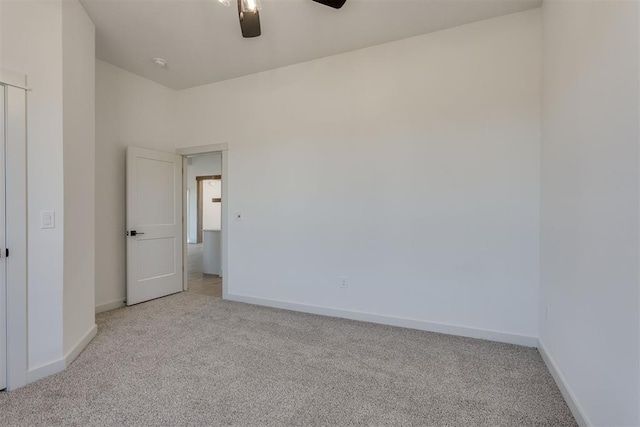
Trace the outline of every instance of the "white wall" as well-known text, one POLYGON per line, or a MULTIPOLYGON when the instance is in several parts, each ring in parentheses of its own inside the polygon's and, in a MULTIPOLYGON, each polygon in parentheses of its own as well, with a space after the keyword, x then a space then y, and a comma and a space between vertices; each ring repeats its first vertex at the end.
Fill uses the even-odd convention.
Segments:
POLYGON ((220 153, 205 154, 197 155, 190 158, 190 163, 187 169, 188 173, 188 188, 189 192, 188 209, 188 241, 191 243, 197 243, 197 187, 196 176, 222 175, 222 159, 220 153))
POLYGON ((94 179, 95 149, 95 27, 78 1, 67 1, 63 2, 62 13, 63 71, 64 198, 64 298, 63 302, 64 354, 68 355, 82 346, 83 338, 95 333, 95 312, 94 308, 95 282, 95 215, 94 211, 95 197, 94 179))
POLYGON ((221 202, 214 202, 213 199, 220 199, 222 196, 222 184, 221 180, 205 180, 203 183, 203 230, 221 230, 222 225, 221 221, 222 219, 221 202))
POLYGON ((98 60, 96 64, 96 145, 95 166, 96 180, 95 184, 96 202, 95 220, 96 224, 96 310, 102 310, 121 305, 126 296, 125 197, 125 148, 130 145, 174 152, 175 114, 175 91, 98 60))
POLYGON ((461 326, 458 332, 535 345, 538 330, 540 98, 540 10, 533 10, 263 73, 178 92, 181 146, 229 143, 229 212, 242 212, 243 221, 230 221, 228 291, 231 296, 291 302, 296 304, 386 316, 390 319, 413 319, 420 328, 441 329, 441 324, 461 326), (347 277, 349 289, 339 289, 343 277, 347 277))
POLYGON ((61 359, 63 352, 63 235, 64 225, 63 168, 63 90, 62 5, 60 0, 38 1, 3 2, 1 27, 2 55, 0 67, 10 69, 27 75, 27 83, 32 90, 28 95, 27 125, 28 237, 28 364, 30 371, 36 372, 41 368, 46 371, 49 365, 61 359), (56 229, 40 229, 40 211, 56 211, 56 229))
POLYGON ((541 317, 540 340, 578 406, 577 417, 596 426, 640 426, 640 342, 638 250, 639 238, 639 84, 638 2, 623 1, 554 1, 545 1, 543 8, 544 59, 543 78, 544 83, 542 169, 541 317))

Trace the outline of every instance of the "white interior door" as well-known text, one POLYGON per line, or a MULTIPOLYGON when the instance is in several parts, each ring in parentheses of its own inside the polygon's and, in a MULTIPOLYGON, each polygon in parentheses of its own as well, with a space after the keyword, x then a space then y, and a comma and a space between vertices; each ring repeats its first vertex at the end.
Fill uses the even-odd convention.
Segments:
POLYGON ((4 253, 6 245, 6 212, 5 205, 6 201, 5 192, 5 124, 6 120, 5 107, 5 87, 0 84, 0 390, 5 389, 7 385, 7 328, 6 275, 6 258, 4 253))
POLYGON ((134 147, 127 148, 127 305, 131 305, 179 292, 183 290, 182 222, 182 159, 179 155, 134 147))

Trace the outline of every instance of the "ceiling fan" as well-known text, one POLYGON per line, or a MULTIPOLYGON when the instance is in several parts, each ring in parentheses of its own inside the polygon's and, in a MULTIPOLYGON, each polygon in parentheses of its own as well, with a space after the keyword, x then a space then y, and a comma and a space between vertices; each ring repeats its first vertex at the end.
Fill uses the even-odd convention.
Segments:
MULTIPOLYGON (((257 37, 261 35, 261 31, 259 11, 261 10, 261 4, 260 0, 237 0, 238 12, 241 30, 243 37, 248 38, 257 37)), ((336 9, 340 9, 345 4, 346 0, 311 0, 313 1, 336 9)), ((229 6, 231 1, 232 0, 218 0, 223 4, 229 6)))

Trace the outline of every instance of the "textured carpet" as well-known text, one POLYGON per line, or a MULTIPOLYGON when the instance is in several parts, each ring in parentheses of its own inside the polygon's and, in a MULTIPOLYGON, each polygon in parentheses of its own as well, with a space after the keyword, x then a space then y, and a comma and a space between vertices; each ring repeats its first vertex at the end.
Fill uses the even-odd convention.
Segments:
POLYGON ((68 370, 10 393, 0 393, 0 425, 87 425, 231 425, 274 426, 287 425, 552 426, 572 426, 576 424, 536 349, 253 306, 185 293, 98 315, 99 334, 68 370))

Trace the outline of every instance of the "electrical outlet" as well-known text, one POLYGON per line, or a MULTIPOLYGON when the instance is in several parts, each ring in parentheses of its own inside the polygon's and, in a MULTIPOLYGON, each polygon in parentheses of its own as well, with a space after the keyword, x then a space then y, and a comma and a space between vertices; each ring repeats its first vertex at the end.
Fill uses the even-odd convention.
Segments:
POLYGON ((343 277, 341 283, 340 288, 342 289, 346 289, 348 288, 348 284, 347 279, 346 277, 343 277))

